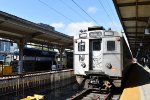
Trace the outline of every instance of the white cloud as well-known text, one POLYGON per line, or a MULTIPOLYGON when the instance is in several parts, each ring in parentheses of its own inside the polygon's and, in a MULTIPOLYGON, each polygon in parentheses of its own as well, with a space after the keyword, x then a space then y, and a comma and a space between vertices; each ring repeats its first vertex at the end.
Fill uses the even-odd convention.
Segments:
POLYGON ((71 36, 73 36, 78 33, 79 33, 80 30, 86 30, 89 28, 87 27, 94 26, 94 23, 90 22, 75 22, 68 24, 65 29, 66 32, 64 32, 71 36))
POLYGON ((87 12, 92 13, 96 13, 97 9, 96 7, 89 7, 87 10, 87 12))
POLYGON ((50 25, 56 28, 63 28, 65 25, 61 22, 57 22, 59 23, 53 23, 50 25))
POLYGON ((82 21, 84 22, 74 22, 67 24, 65 24, 61 22, 57 23, 56 21, 56 23, 52 23, 51 26, 55 27, 56 30, 63 33, 68 35, 73 36, 76 34, 78 34, 80 30, 87 30, 88 28, 89 27, 94 26, 96 25, 92 22, 88 22, 82 21))

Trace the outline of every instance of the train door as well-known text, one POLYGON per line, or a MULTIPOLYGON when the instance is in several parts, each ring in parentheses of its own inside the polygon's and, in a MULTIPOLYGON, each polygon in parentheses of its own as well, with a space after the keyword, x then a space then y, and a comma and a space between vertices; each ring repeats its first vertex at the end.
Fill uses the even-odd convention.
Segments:
POLYGON ((91 66, 92 68, 90 69, 95 70, 102 70, 102 50, 101 46, 102 48, 101 43, 103 41, 99 40, 92 40, 91 42, 91 46, 89 47, 93 47, 91 49, 91 66))

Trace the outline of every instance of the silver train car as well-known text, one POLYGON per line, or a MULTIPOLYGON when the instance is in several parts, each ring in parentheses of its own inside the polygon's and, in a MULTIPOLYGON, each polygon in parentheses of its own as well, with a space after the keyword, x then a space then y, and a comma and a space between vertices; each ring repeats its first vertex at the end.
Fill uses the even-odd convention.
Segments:
MULTIPOLYGON (((125 70, 129 69, 128 68, 127 66, 131 63, 132 63, 132 58, 133 58, 131 53, 121 33, 116 32, 111 30, 104 30, 104 28, 102 27, 90 27, 92 28, 88 28, 88 31, 82 32, 74 36, 74 72, 78 78, 84 77, 85 79, 85 77, 89 79, 88 84, 88 86, 106 88, 104 89, 108 89, 113 86, 118 87, 120 87, 122 82, 122 80, 125 70)), ((78 81, 80 79, 77 79, 77 80, 78 81)))

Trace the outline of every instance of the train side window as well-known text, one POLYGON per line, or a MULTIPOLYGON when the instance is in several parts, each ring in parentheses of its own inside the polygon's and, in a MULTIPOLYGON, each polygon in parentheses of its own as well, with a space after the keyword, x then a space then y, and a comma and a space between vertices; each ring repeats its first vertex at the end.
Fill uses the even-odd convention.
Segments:
POLYGON ((94 41, 93 44, 93 49, 94 51, 98 51, 101 50, 101 42, 99 41, 94 41))
POLYGON ((78 43, 78 51, 85 51, 85 42, 84 42, 81 40, 82 41, 78 43))
POLYGON ((107 51, 115 51, 115 41, 107 41, 107 51))

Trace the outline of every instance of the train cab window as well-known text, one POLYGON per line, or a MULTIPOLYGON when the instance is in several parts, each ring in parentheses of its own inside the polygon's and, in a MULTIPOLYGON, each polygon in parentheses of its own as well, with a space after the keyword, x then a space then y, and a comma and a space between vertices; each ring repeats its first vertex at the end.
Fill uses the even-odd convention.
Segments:
POLYGON ((78 51, 85 51, 85 42, 84 42, 81 40, 82 41, 78 43, 78 51))
POLYGON ((107 41, 107 51, 115 51, 115 41, 107 41))
POLYGON ((94 41, 93 44, 93 51, 97 51, 101 50, 101 42, 99 41, 94 41))

